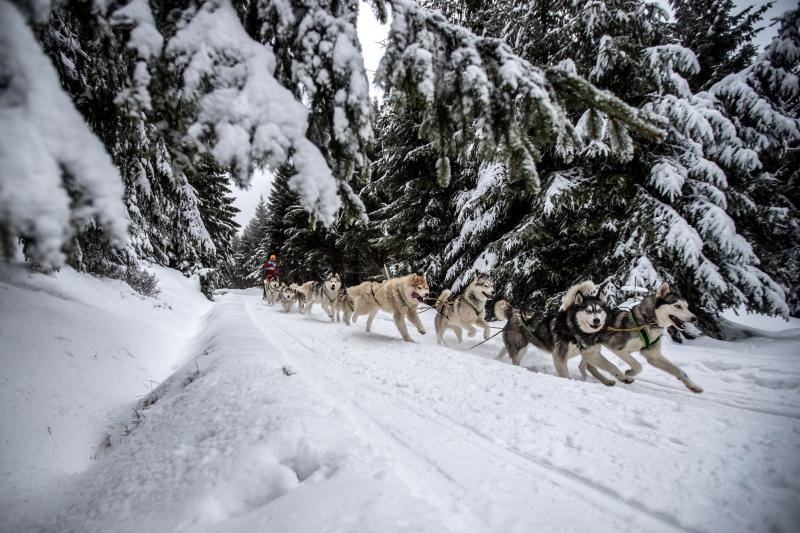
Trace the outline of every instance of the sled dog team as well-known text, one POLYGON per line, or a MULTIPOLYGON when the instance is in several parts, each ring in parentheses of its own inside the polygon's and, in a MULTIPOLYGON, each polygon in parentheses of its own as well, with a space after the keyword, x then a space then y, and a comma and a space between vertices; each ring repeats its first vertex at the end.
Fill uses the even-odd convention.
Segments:
MULTIPOLYGON (((703 392, 681 369, 664 357, 661 351, 661 338, 670 325, 683 330, 687 322, 696 322, 696 316, 689 311, 687 302, 677 291, 666 283, 631 308, 610 308, 602 291, 595 291, 594 282, 586 281, 573 286, 565 293, 559 310, 548 312, 527 312, 513 308, 504 299, 495 303, 494 312, 498 319, 507 321, 502 331, 504 346, 497 357, 508 355, 514 365, 519 365, 529 344, 551 354, 557 374, 569 379, 567 360, 580 354, 580 372, 585 379, 587 371, 603 384, 610 386, 616 383, 601 372, 606 372, 621 382, 632 383, 643 367, 631 354, 638 351, 648 363, 674 376, 694 393, 703 392), (602 345, 625 362, 630 368, 624 372, 601 354, 602 345)), ((396 327, 405 341, 413 342, 405 321, 410 321, 421 335, 427 333, 418 316, 417 308, 426 298, 430 292, 426 277, 414 274, 393 278, 383 282, 369 281, 344 289, 338 274, 329 274, 324 281, 285 285, 274 278, 264 283, 264 296, 271 306, 278 302, 287 313, 297 304, 300 313, 309 313, 314 304, 319 303, 332 322, 344 321, 348 325, 362 315, 367 315, 366 332, 370 331, 375 317, 380 310, 392 314, 396 327)), ((464 329, 471 338, 481 327, 484 339, 491 337, 491 329, 486 320, 486 302, 495 296, 491 279, 476 274, 460 295, 452 298, 450 290, 444 290, 431 306, 437 313, 434 321, 437 343, 442 344, 444 334, 449 328, 462 343, 464 329)))

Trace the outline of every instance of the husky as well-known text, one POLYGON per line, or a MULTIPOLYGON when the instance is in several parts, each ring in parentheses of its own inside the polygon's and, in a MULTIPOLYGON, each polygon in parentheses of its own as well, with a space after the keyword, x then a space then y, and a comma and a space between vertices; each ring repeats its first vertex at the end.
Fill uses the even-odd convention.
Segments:
POLYGON ((289 288, 292 292, 298 305, 298 312, 303 313, 305 308, 308 297, 308 291, 305 286, 305 284, 299 285, 295 283, 289 284, 289 288))
POLYGON ((346 288, 342 286, 336 299, 334 310, 334 317, 336 322, 342 321, 349 326, 354 312, 354 302, 348 293, 346 288), (340 310, 341 312, 341 319, 340 316, 340 310))
POLYGON ((486 301, 494 296, 494 288, 490 278, 476 274, 461 295, 450 301, 451 290, 443 290, 432 307, 438 312, 434 320, 436 332, 437 343, 442 344, 444 334, 449 327, 456 335, 460 344, 462 341, 462 329, 466 329, 468 336, 473 337, 477 331, 474 325, 483 328, 483 339, 488 339, 492 331, 485 319, 486 315, 486 301))
POLYGON ((280 288, 281 285, 277 277, 273 277, 271 281, 264 280, 264 297, 269 305, 273 305, 277 302, 280 288))
POLYGON ((289 313, 291 310, 296 300, 296 296, 295 292, 291 287, 286 285, 285 283, 281 283, 278 293, 277 299, 281 304, 285 312, 289 313))
MULTIPOLYGON (((661 284, 654 294, 648 296, 629 310, 617 308, 610 311, 606 329, 600 333, 600 342, 631 367, 625 374, 629 376, 635 376, 641 372, 642 366, 631 354, 637 351, 652 365, 674 376, 693 392, 702 393, 703 389, 696 384, 677 366, 665 358, 661 352, 661 338, 666 328, 673 326, 683 330, 687 322, 694 323, 698 319, 689 309, 686 300, 666 282, 661 284)), ((582 361, 581 372, 586 367, 582 361)), ((586 362, 591 365, 591 361, 586 362)))
POLYGON ((360 315, 368 314, 368 318, 365 331, 370 332, 373 321, 379 310, 383 310, 393 315, 395 324, 403 339, 407 342, 414 342, 409 335, 405 319, 409 319, 421 334, 425 335, 426 331, 417 314, 417 306, 429 293, 429 287, 425 277, 415 274, 390 279, 382 283, 368 281, 347 289, 348 296, 353 302, 353 312, 351 316, 354 322, 360 315))
POLYGON ((340 278, 338 274, 328 274, 323 282, 308 281, 302 285, 304 291, 307 296, 304 312, 310 313, 312 308, 315 303, 320 303, 322 307, 332 322, 335 322, 334 313, 336 305, 336 300, 342 286, 340 278))
POLYGON ((587 363, 590 372, 603 384, 610 386, 615 383, 601 374, 596 368, 604 369, 623 383, 633 383, 633 379, 621 371, 601 354, 600 333, 606 324, 607 314, 604 295, 601 291, 597 296, 590 295, 595 286, 591 281, 585 281, 570 288, 563 298, 560 310, 547 313, 537 312, 525 314, 518 310, 512 308, 511 317, 506 316, 510 307, 504 300, 495 304, 495 312, 499 319, 509 319, 503 330, 504 350, 509 354, 514 365, 519 365, 525 349, 529 343, 552 355, 557 375, 569 379, 568 359, 580 354, 587 363))

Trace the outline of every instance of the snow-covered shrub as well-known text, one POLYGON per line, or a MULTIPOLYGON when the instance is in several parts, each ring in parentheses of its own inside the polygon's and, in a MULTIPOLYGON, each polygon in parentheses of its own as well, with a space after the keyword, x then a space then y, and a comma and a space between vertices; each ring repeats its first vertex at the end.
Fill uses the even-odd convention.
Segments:
POLYGON ((160 292, 157 275, 144 270, 137 262, 133 261, 125 265, 120 265, 106 262, 94 265, 91 271, 91 274, 101 277, 121 280, 128 284, 132 289, 143 296, 152 297, 156 297, 160 292))

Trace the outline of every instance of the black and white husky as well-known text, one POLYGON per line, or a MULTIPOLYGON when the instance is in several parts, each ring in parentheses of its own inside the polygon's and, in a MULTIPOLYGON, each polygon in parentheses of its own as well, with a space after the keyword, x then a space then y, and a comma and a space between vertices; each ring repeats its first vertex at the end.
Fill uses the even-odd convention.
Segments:
MULTIPOLYGON (((644 298, 641 302, 629 309, 610 309, 606 329, 600 333, 600 342, 630 366, 627 375, 634 376, 641 372, 642 366, 631 354, 637 351, 652 365, 674 376, 693 392, 700 393, 704 391, 697 385, 677 366, 665 358, 661 351, 662 339, 666 328, 673 326, 683 330, 687 323, 696 323, 696 316, 689 310, 686 300, 676 291, 664 282, 655 293, 644 298)), ((581 362, 581 372, 585 367, 591 372, 592 361, 581 362)))
MULTIPOLYGON (((607 378, 598 372, 597 368, 605 370, 622 382, 632 383, 633 379, 620 371, 617 367, 601 355, 600 334, 606 324, 607 313, 604 294, 590 295, 596 286, 590 281, 586 281, 569 288, 562 300, 562 305, 559 310, 546 313, 525 314, 514 308, 503 331, 504 349, 499 355, 508 352, 514 365, 518 365, 529 343, 552 355, 557 374, 561 377, 570 378, 567 363, 569 358, 579 355, 588 363, 587 367, 597 379, 606 385, 613 385, 614 381, 607 378)), ((495 314, 501 319, 506 319, 509 306, 504 300, 495 304, 495 314)))
POLYGON ((309 313, 315 303, 320 303, 322 307, 332 322, 334 322, 336 317, 335 315, 337 299, 339 295, 342 285, 339 274, 332 273, 327 275, 324 281, 320 282, 311 281, 303 284, 302 289, 306 296, 305 304, 302 312, 309 313))

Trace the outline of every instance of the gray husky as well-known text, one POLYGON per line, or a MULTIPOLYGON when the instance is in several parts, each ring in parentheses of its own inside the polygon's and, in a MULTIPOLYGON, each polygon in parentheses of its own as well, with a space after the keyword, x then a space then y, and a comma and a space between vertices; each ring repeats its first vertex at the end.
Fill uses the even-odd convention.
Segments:
POLYGON ((435 324, 437 343, 442 344, 444 334, 448 328, 455 333, 460 344, 462 340, 462 328, 467 330, 468 336, 472 337, 476 334, 475 324, 483 329, 484 339, 488 339, 492 331, 485 319, 486 313, 486 301, 494 296, 494 286, 488 277, 475 275, 462 294, 449 301, 451 291, 447 290, 442 291, 433 306, 437 312, 435 319, 435 324))
MULTIPOLYGON (((595 285, 590 281, 586 281, 572 287, 565 293, 560 310, 547 313, 536 312, 531 314, 525 314, 514 308, 503 331, 504 346, 514 365, 519 365, 525 349, 529 343, 542 350, 551 353, 558 376, 569 378, 567 359, 580 354, 590 372, 605 385, 611 386, 615 383, 601 374, 596 368, 604 369, 622 382, 632 383, 633 379, 620 371, 617 367, 601 355, 600 334, 606 323, 607 313, 605 303, 605 297, 602 292, 595 296, 589 295, 595 285)), ((501 301, 495 305, 495 314, 501 319, 506 319, 509 306, 507 302, 501 301)))
MULTIPOLYGON (((600 333, 600 342, 628 364, 631 368, 625 373, 630 376, 634 376, 641 372, 642 366, 631 354, 637 350, 650 364, 674 376, 693 392, 700 393, 704 391, 697 385, 677 366, 665 358, 661 352, 661 338, 666 327, 673 326, 683 330, 686 322, 696 323, 696 316, 689 311, 686 299, 664 282, 653 295, 649 295, 629 310, 615 309, 610 311, 606 329, 600 333)), ((581 362, 581 372, 587 367, 591 373, 592 361, 581 362)))
POLYGON ((335 315, 337 298, 342 287, 342 284, 339 275, 330 273, 326 277, 324 281, 320 282, 311 281, 305 283, 301 286, 306 296, 305 305, 303 311, 309 314, 314 304, 320 303, 322 307, 332 322, 335 322, 335 315))
POLYGON ((277 302, 280 288, 280 283, 277 277, 273 277, 271 281, 264 279, 264 299, 266 299, 269 305, 273 305, 277 302))
POLYGON ((278 293, 277 299, 281 304, 285 312, 290 312, 296 299, 296 294, 294 290, 289 286, 288 287, 285 283, 281 283, 278 293))

